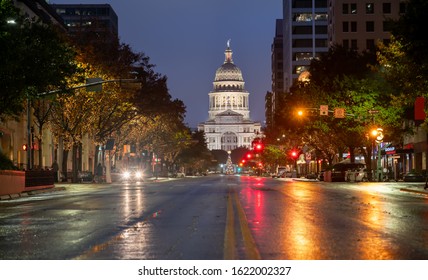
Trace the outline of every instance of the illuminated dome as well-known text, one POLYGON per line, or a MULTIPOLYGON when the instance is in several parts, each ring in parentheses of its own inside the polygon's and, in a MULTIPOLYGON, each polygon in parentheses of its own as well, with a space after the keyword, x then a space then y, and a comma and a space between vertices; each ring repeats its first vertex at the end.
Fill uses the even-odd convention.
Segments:
POLYGON ((232 56, 232 52, 230 48, 229 43, 228 46, 225 52, 225 60, 223 65, 217 69, 215 76, 215 82, 224 81, 243 81, 243 78, 241 70, 233 63, 232 56))

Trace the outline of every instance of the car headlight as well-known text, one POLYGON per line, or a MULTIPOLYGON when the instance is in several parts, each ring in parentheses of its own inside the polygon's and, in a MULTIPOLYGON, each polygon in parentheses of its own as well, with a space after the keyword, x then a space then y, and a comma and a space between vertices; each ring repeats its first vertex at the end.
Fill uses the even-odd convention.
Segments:
POLYGON ((128 179, 131 177, 131 173, 129 171, 125 171, 123 174, 123 178, 128 179))
POLYGON ((141 171, 136 171, 135 174, 135 178, 140 179, 144 176, 143 175, 141 171))

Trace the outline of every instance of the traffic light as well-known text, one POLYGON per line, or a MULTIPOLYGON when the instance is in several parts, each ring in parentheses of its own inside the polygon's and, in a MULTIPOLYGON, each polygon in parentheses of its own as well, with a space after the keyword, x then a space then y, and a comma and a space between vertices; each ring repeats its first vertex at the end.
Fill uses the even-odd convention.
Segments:
POLYGON ((27 151, 28 147, 27 144, 23 144, 22 146, 22 150, 25 151, 27 151))
POLYGON ((251 153, 247 153, 247 156, 246 154, 247 159, 251 159, 252 158, 252 154, 251 153))
POLYGON ((296 160, 297 159, 299 155, 299 151, 294 149, 295 150, 291 150, 290 153, 290 157, 294 160, 296 160))
POLYGON ((255 150, 258 151, 262 151, 263 149, 264 148, 262 143, 259 143, 255 145, 255 150))

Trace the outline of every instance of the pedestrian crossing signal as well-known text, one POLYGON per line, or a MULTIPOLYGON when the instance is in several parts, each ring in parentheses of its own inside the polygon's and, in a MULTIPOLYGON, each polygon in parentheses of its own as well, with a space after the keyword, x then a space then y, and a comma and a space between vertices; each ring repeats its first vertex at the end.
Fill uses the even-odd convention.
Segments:
POLYGON ((320 115, 323 116, 327 116, 328 114, 328 105, 320 105, 320 115))
POLYGON ((334 117, 337 118, 345 118, 345 109, 343 108, 335 108, 334 111, 334 117))

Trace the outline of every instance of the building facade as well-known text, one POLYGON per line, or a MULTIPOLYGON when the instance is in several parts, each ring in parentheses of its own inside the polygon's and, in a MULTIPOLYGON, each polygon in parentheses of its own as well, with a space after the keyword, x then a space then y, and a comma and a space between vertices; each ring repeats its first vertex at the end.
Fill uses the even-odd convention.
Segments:
POLYGON ((250 119, 249 100, 249 92, 245 90, 245 83, 240 69, 233 63, 232 56, 232 51, 230 47, 230 42, 228 41, 225 53, 225 60, 222 66, 217 69, 213 85, 213 89, 209 94, 209 103, 208 120, 198 125, 198 131, 205 131, 208 149, 213 150, 220 150, 231 151, 239 147, 251 148, 251 143, 255 137, 261 133, 261 124, 258 122, 254 122, 250 119))
POLYGON ((276 108, 281 94, 284 94, 284 66, 283 39, 283 19, 277 19, 275 29, 275 36, 272 43, 271 48, 271 60, 272 82, 271 92, 267 93, 265 98, 266 106, 266 111, 265 115, 266 119, 266 126, 271 128, 274 124, 274 116, 276 108))
POLYGON ((72 35, 89 29, 98 32, 109 33, 114 37, 118 37, 118 16, 109 4, 52 4, 51 6, 55 9, 56 13, 63 19, 64 23, 68 27, 68 32, 72 35))
POLYGON ((406 8, 406 3, 402 0, 395 0, 379 1, 371 0, 367 1, 345 0, 329 0, 329 9, 328 13, 329 23, 328 27, 329 41, 330 45, 337 44, 360 51, 368 50, 373 51, 377 43, 382 42, 388 42, 391 35, 391 26, 389 20, 394 20, 398 19, 400 15, 404 13, 406 8))
MULTIPOLYGON (((23 112, 19 119, 10 119, 0 123, 0 152, 7 156, 18 168, 22 169, 43 168, 50 167, 54 160, 54 153, 55 145, 53 135, 49 129, 44 128, 42 135, 42 146, 39 146, 39 141, 36 141, 34 135, 36 128, 32 114, 33 112, 31 107, 29 112, 23 112), (29 160, 31 157, 32 161, 29 160)), ((29 21, 33 22, 40 21, 44 24, 52 24, 65 32, 66 28, 62 20, 45 0, 14 0, 12 4, 19 9, 21 14, 29 21)))
POLYGON ((328 52, 328 0, 283 0, 283 42, 284 88, 285 92, 289 90, 295 80, 303 77, 307 77, 307 72, 312 59, 318 57, 322 53, 328 52))

